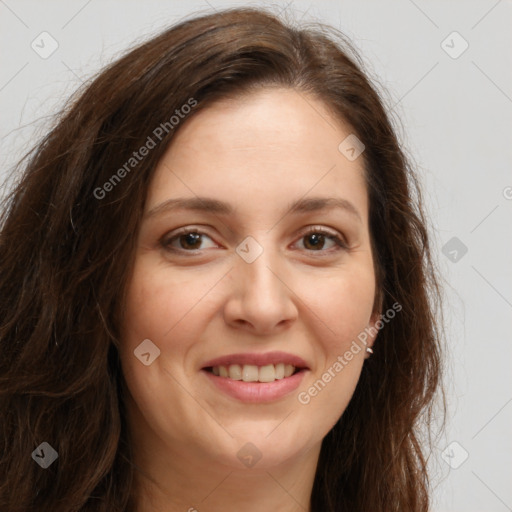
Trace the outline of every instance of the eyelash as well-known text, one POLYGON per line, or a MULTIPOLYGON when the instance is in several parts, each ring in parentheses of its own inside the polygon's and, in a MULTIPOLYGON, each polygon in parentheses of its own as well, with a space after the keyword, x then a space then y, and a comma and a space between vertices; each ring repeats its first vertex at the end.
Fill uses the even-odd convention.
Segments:
MULTIPOLYGON (((345 241, 339 236, 332 232, 320 227, 312 226, 298 238, 299 240, 312 234, 320 234, 333 241, 339 247, 335 249, 317 251, 305 249, 307 252, 314 253, 321 253, 317 256, 322 257, 326 252, 328 256, 333 252, 337 252, 340 250, 348 250, 348 247, 345 241)), ((160 244, 166 251, 176 253, 186 253, 197 254, 201 252, 201 249, 190 250, 182 249, 177 249, 170 246, 172 242, 180 237, 191 233, 200 235, 204 235, 211 238, 207 233, 195 228, 184 228, 169 238, 165 238, 165 236, 160 240, 160 244)))

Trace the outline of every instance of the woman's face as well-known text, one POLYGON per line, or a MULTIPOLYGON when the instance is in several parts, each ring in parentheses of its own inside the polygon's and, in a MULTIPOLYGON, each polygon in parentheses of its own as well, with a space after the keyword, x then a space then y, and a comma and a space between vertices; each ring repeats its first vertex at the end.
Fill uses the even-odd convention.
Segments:
POLYGON ((345 410, 358 381, 366 353, 358 338, 377 318, 373 314, 375 279, 368 225, 368 201, 361 157, 346 147, 352 139, 339 146, 352 132, 332 117, 317 99, 289 89, 267 89, 236 100, 217 102, 188 119, 159 163, 150 185, 129 287, 122 333, 121 358, 129 393, 130 426, 164 451, 238 468, 257 462, 259 468, 270 467, 320 447, 320 443, 345 410), (191 233, 179 234, 185 227, 191 233))

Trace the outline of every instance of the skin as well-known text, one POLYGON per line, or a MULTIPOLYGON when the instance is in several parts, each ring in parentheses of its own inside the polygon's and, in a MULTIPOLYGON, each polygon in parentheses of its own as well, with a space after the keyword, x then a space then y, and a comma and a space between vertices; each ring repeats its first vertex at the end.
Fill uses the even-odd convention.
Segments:
POLYGON ((337 148, 352 131, 330 115, 319 100, 290 89, 265 89, 233 100, 217 102, 186 120, 158 165, 148 191, 145 214, 170 198, 206 196, 230 203, 236 211, 231 215, 174 210, 145 217, 140 228, 133 272, 130 279, 122 335, 121 362, 129 393, 127 398, 128 422, 136 466, 138 512, 171 511, 307 511, 322 440, 349 405, 367 354, 363 348, 308 404, 299 403, 298 394, 307 390, 344 354, 362 331, 375 323, 379 312, 374 309, 375 277, 368 224, 368 200, 361 158, 350 162, 337 148), (200 370, 210 358, 241 352, 268 352, 278 350, 300 355, 310 367, 297 390, 271 403, 244 403, 219 391, 200 370), (286 215, 292 200, 313 197, 340 197, 353 204, 359 215, 340 209, 286 215), (250 234, 264 250, 252 264, 238 255, 235 248, 250 234), (160 349, 160 355, 147 367, 134 354, 135 348, 147 338, 160 349), (327 236, 318 244, 305 233, 308 226, 321 227, 343 238, 349 248, 340 248, 327 236), (252 467, 244 467, 236 453, 250 441, 263 457, 252 467), (164 237, 168 241, 181 227, 191 227, 204 234, 198 241, 178 236, 170 244, 177 252, 166 250, 159 241, 164 237))

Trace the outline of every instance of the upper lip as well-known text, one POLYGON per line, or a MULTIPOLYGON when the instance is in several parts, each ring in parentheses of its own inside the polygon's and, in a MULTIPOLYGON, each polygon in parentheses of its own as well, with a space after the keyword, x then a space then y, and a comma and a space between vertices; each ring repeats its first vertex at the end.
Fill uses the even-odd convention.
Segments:
POLYGON ((300 357, 296 355, 284 352, 276 351, 271 352, 261 353, 239 353, 231 354, 215 358, 208 361, 203 365, 203 368, 218 366, 228 366, 232 364, 237 364, 242 365, 247 364, 259 366, 282 363, 286 364, 290 364, 298 368, 308 368, 307 363, 300 357))

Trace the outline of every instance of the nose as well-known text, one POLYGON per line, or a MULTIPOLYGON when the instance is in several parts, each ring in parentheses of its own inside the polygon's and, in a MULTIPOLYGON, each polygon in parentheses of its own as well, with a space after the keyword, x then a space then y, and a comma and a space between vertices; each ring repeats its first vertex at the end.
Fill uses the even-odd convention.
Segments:
POLYGON ((230 273, 230 283, 229 298, 225 304, 224 317, 227 324, 240 329, 244 329, 256 335, 269 335, 277 333, 289 327, 297 317, 298 312, 295 303, 296 297, 290 285, 290 273, 286 271, 285 265, 274 251, 264 247, 263 252, 257 259, 250 263, 237 256, 233 267, 230 273))

